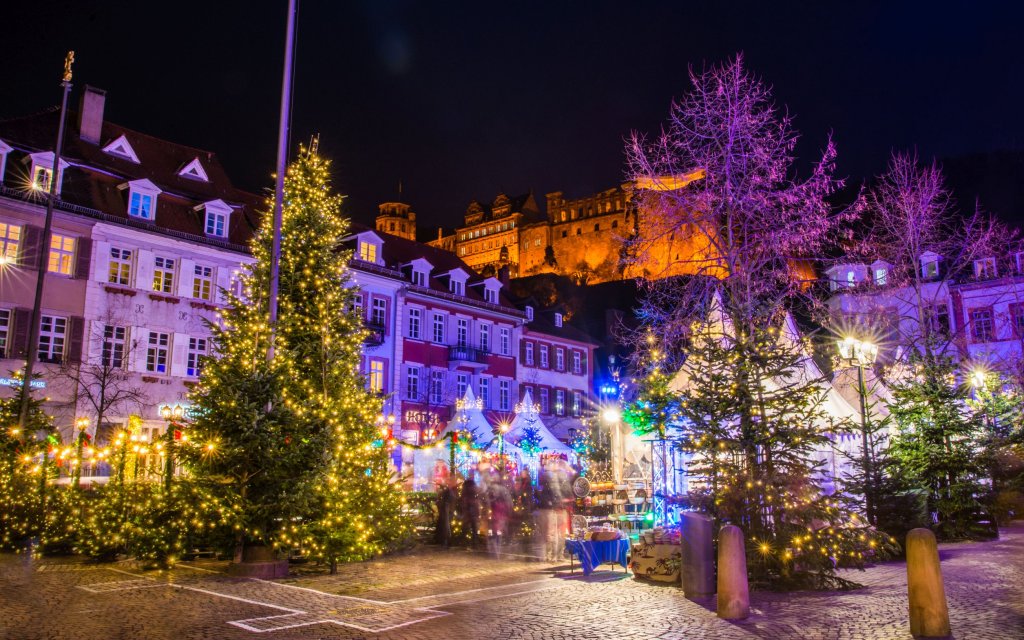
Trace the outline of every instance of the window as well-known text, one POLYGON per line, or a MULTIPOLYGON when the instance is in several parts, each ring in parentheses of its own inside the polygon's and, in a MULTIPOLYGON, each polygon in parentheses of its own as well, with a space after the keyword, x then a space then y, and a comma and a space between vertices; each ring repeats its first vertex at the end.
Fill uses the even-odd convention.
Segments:
POLYGON ((386 322, 387 300, 383 298, 374 297, 372 301, 370 321, 372 325, 382 328, 386 326, 386 322))
POLYGON ((17 261, 22 229, 20 226, 0 223, 0 259, 7 263, 13 263, 17 261))
POLYGON ((201 265, 195 265, 194 271, 193 292, 193 297, 199 299, 210 301, 212 299, 213 279, 213 271, 212 267, 201 265))
POLYGON ((478 391, 479 399, 481 400, 483 408, 486 409, 490 407, 489 397, 490 383, 490 378, 481 377, 478 381, 478 391))
POLYGON ((421 338, 421 326, 422 310, 415 308, 410 308, 408 314, 408 329, 407 334, 408 338, 417 340, 421 338))
POLYGON ((383 393, 384 389, 384 362, 378 359, 370 359, 369 381, 369 390, 374 393, 383 393))
POLYGON ((464 373, 457 373, 457 395, 460 399, 464 397, 467 389, 469 385, 469 379, 468 374, 464 373))
POLYGON ((126 328, 122 326, 105 325, 104 332, 101 355, 101 363, 103 367, 119 369, 123 367, 126 339, 126 328))
POLYGON ((146 369, 148 372, 159 373, 167 373, 167 368, 170 338, 169 333, 154 332, 150 332, 148 342, 146 369))
POLYGON ((67 326, 67 318, 43 315, 41 319, 38 349, 38 358, 39 362, 60 363, 64 354, 67 326))
POLYGON ((464 295, 465 288, 464 290, 465 283, 461 281, 452 278, 450 281, 450 291, 457 295, 464 295))
POLYGON ((527 321, 532 322, 534 319, 534 310, 532 306, 526 306, 525 309, 527 321))
POLYGON ((546 388, 542 388, 539 390, 540 402, 539 401, 541 414, 548 414, 550 409, 549 402, 549 390, 546 388))
POLYGON ((563 325, 563 315, 560 313, 555 313, 554 316, 554 323, 556 327, 561 328, 563 325))
POLYGON ((855 271, 851 270, 847 272, 847 286, 851 287, 856 284, 856 275, 855 271))
POLYGON ((446 340, 445 322, 445 318, 444 314, 438 313, 433 313, 433 343, 444 344, 446 340))
POLYGON ((992 342, 995 338, 995 330, 992 308, 984 308, 971 310, 970 315, 973 337, 975 342, 992 342))
POLYGON ((582 356, 581 352, 577 351, 572 351, 573 367, 573 374, 582 374, 582 356))
POLYGON ((499 380, 499 410, 504 411, 510 411, 511 386, 511 382, 508 380, 499 380))
POLYGON ((555 413, 558 415, 564 415, 565 411, 565 391, 561 389, 557 389, 555 395, 555 413))
POLYGON ((490 332, 491 328, 490 325, 484 324, 479 324, 479 348, 481 351, 488 352, 490 351, 490 332))
POLYGON ((376 262, 377 258, 377 246, 372 243, 361 241, 359 244, 359 259, 368 262, 376 262))
POLYGON ((547 345, 540 345, 540 368, 549 368, 549 349, 547 345))
POLYGON ((68 276, 72 275, 75 247, 75 238, 52 233, 51 240, 51 244, 49 256, 48 271, 52 273, 57 273, 68 276))
POLYGON ((423 271, 415 270, 417 271, 413 271, 413 284, 419 286, 423 287, 427 286, 426 281, 427 280, 426 275, 423 271))
POLYGON ((560 347, 555 349, 556 361, 556 371, 565 371, 565 364, 564 349, 560 347))
POLYGON ((883 268, 875 268, 875 281, 876 285, 881 286, 885 286, 887 279, 887 270, 883 268))
POLYGON ((582 410, 582 395, 579 391, 574 391, 572 397, 572 415, 576 417, 580 417, 582 410))
MULTIPOLYGON (((1010 304, 1010 318, 1014 331, 1014 335, 1019 338, 1024 337, 1024 304, 1010 304)), ((4 312, 0 311, 0 315, 4 312)))
POLYGON ((985 258, 974 261, 974 270, 976 279, 987 279, 996 277, 997 273, 996 266, 996 262, 995 258, 985 258))
POLYGON ((485 301, 490 303, 497 304, 498 300, 498 293, 496 289, 490 288, 485 288, 485 301))
POLYGON ((217 211, 207 207, 206 212, 206 222, 205 226, 206 234, 219 237, 225 237, 227 226, 227 214, 223 212, 217 211))
POLYGON ((406 397, 410 400, 419 400, 419 395, 420 391, 419 386, 420 367, 415 365, 407 365, 406 370, 406 397))
POLYGON ((353 311, 360 319, 364 318, 363 311, 363 299, 361 294, 357 293, 356 294, 353 299, 352 304, 353 311))
POLYGON ((948 336, 951 332, 948 304, 943 303, 936 304, 925 306, 925 319, 928 324, 930 331, 939 334, 948 336))
POLYGON ((939 276, 939 264, 937 259, 932 259, 927 261, 923 262, 923 276, 926 278, 934 278, 939 276))
POLYGON ((445 371, 435 370, 431 372, 430 395, 430 404, 441 405, 444 399, 445 375, 445 371))
POLYGON ((152 220, 153 195, 133 190, 130 195, 128 212, 130 216, 148 220, 152 220))
POLYGON ((112 247, 110 253, 110 257, 108 279, 109 283, 128 286, 131 284, 132 250, 131 250, 112 247))
POLYGON ((200 375, 203 366, 203 362, 202 358, 208 354, 208 338, 190 337, 188 347, 186 367, 186 376, 197 377, 200 375))
POLYGON ((0 309, 0 357, 7 357, 8 355, 9 335, 11 323, 11 311, 7 309, 0 309))
POLYGON ((464 347, 468 345, 468 320, 464 318, 458 318, 456 327, 457 331, 456 342, 457 346, 464 347))
POLYGON ((510 329, 506 327, 501 327, 499 331, 500 340, 499 345, 501 355, 510 356, 511 342, 511 334, 510 329))
POLYGON ((534 344, 531 342, 525 342, 525 364, 529 366, 534 366, 534 344))
POLYGON ((50 183, 52 176, 52 169, 38 165, 35 165, 32 180, 32 188, 36 190, 48 192, 50 188, 50 183))
POLYGON ((154 257, 154 269, 153 290, 157 292, 169 293, 173 292, 175 260, 171 258, 159 257, 154 257))

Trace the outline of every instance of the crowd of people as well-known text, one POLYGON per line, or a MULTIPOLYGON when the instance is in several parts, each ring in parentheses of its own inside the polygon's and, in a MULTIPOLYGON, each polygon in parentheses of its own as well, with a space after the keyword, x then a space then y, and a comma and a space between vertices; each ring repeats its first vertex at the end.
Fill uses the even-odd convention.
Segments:
POLYGON ((474 548, 486 547, 493 554, 511 553, 513 545, 521 545, 520 550, 547 561, 556 561, 562 557, 574 501, 572 487, 575 471, 563 458, 549 458, 544 461, 536 482, 527 469, 509 473, 495 467, 488 461, 482 461, 464 475, 459 473, 438 473, 436 508, 437 515, 436 542, 446 548, 456 543, 467 543, 474 548))

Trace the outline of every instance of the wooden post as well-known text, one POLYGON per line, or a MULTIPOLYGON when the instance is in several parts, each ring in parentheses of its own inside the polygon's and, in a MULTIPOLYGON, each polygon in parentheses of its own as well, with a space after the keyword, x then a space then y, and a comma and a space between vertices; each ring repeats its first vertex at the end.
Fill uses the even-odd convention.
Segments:
POLYGON ((909 610, 911 632, 914 637, 937 638, 945 638, 951 635, 947 602, 945 594, 935 536, 928 528, 916 528, 908 533, 906 541, 909 610))
POLYGON ((681 525, 682 530, 681 551, 682 562, 681 573, 682 587, 686 598, 699 598, 713 595, 715 590, 714 575, 714 561, 712 520, 707 516, 696 513, 688 512, 683 514, 681 525))
POLYGON ((746 619, 749 615, 749 593, 743 532, 739 527, 732 525, 722 526, 719 535, 718 573, 717 588, 718 595, 717 604, 718 617, 729 620, 746 619))

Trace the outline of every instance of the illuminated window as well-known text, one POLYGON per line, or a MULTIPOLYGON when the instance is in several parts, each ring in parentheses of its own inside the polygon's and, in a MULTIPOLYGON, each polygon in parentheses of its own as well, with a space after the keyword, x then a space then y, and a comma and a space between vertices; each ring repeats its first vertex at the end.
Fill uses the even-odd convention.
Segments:
POLYGON ((377 258, 377 247, 375 244, 364 241, 359 243, 359 258, 364 261, 376 263, 377 258))
POLYGON ((572 415, 578 417, 581 415, 582 405, 582 395, 579 391, 574 391, 572 397, 572 415))
POLYGON ((41 318, 38 348, 38 361, 48 363, 60 363, 63 357, 67 330, 67 318, 44 315, 41 318))
POLYGON ((72 275, 75 249, 75 237, 52 234, 51 239, 51 246, 49 256, 48 271, 52 273, 58 273, 64 275, 72 275))
POLYGON ((103 367, 119 369, 123 367, 127 332, 126 327, 110 325, 105 325, 104 332, 101 355, 101 363, 103 367))
POLYGON ((32 188, 41 191, 48 192, 50 188, 50 181, 52 177, 52 170, 53 169, 37 165, 34 168, 32 179, 32 188))
POLYGON ((108 283, 128 286, 131 282, 132 256, 132 251, 127 249, 111 247, 108 275, 108 283))
POLYGON ((198 299, 207 300, 212 300, 213 280, 213 268, 209 266, 199 265, 195 265, 194 271, 193 290, 193 297, 198 299))
POLYGON ((169 293, 173 292, 174 279, 175 259, 162 257, 154 257, 154 268, 153 289, 156 292, 169 293))
POLYGON ((146 366, 146 372, 159 373, 167 373, 169 347, 170 341, 170 335, 167 333, 155 332, 149 332, 146 366))
POLYGON ((129 205, 129 216, 136 217, 146 220, 151 220, 153 216, 153 204, 154 196, 151 194, 142 193, 138 191, 132 191, 130 196, 129 205))
POLYGON ((997 277, 997 268, 995 258, 985 258, 974 261, 974 267, 975 277, 978 279, 987 279, 997 277))
POLYGON ((369 391, 376 393, 382 393, 384 390, 384 365, 383 361, 376 359, 370 359, 369 384, 369 391))
POLYGON ((203 359, 208 353, 208 338, 190 337, 187 358, 186 375, 197 378, 200 374, 203 366, 203 359))
POLYGON ((22 229, 19 225, 0 223, 0 258, 6 263, 13 263, 17 261, 22 229))

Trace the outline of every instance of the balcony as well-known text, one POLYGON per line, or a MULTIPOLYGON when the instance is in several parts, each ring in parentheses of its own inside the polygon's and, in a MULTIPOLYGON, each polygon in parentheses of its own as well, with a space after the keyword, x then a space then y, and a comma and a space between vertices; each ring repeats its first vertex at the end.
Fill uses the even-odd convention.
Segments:
POLYGON ((481 369, 486 368, 489 351, 484 350, 467 345, 454 345, 448 347, 448 352, 449 368, 453 368, 460 365, 468 365, 477 367, 481 369))
POLYGON ((370 321, 366 321, 364 324, 364 328, 368 331, 368 335, 364 339, 364 344, 372 347, 379 346, 384 343, 386 332, 386 328, 383 324, 370 321))

